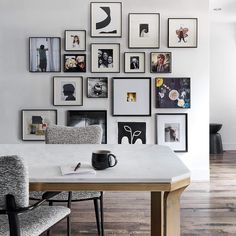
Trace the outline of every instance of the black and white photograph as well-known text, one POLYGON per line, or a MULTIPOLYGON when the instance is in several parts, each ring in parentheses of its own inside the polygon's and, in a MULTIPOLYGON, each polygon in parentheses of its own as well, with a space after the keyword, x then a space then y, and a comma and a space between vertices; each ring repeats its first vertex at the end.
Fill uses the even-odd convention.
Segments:
POLYGON ((25 109, 21 111, 22 119, 22 140, 29 141, 41 141, 45 140, 45 133, 46 129, 49 125, 56 124, 57 124, 57 110, 47 109, 25 109))
POLYGON ((91 37, 121 37, 122 35, 122 3, 120 2, 91 2, 90 8, 91 20, 90 18, 91 24, 91 37))
POLYGON ((166 145, 170 147, 176 152, 187 152, 188 150, 188 135, 187 114, 185 113, 159 113, 157 114, 156 115, 156 138, 157 144, 162 145, 166 145))
POLYGON ((65 33, 65 46, 64 44, 65 51, 85 51, 86 49, 86 31, 84 30, 66 30, 65 33))
POLYGON ((107 111, 105 110, 71 110, 67 112, 67 124, 68 126, 77 127, 83 127, 91 125, 101 125, 103 132, 102 140, 102 144, 106 144, 107 142, 107 111))
POLYGON ((171 73, 171 67, 172 59, 171 52, 152 52, 150 55, 151 64, 150 68, 151 73, 171 73))
POLYGON ((72 105, 81 106, 83 105, 83 77, 79 76, 67 76, 69 77, 63 76, 57 76, 59 77, 54 77, 54 105, 63 105, 65 106, 67 105, 74 106, 72 105))
POLYGON ((64 72, 82 72, 80 73, 86 72, 86 54, 64 54, 64 72))
POLYGON ((88 77, 87 80, 87 97, 90 98, 108 98, 108 78, 106 77, 88 77))
POLYGON ((29 40, 29 71, 32 72, 60 72, 61 70, 61 39, 58 37, 30 37, 29 40))
POLYGON ((120 44, 91 44, 91 72, 98 72, 96 73, 103 72, 119 72, 120 70, 120 44))
POLYGON ((159 48, 160 46, 160 14, 158 13, 130 13, 129 16, 129 42, 128 44, 129 48, 159 48))
POLYGON ((118 122, 118 144, 146 144, 146 122, 118 122))
POLYGON ((145 71, 145 52, 125 52, 124 55, 124 69, 125 73, 144 73, 145 71))

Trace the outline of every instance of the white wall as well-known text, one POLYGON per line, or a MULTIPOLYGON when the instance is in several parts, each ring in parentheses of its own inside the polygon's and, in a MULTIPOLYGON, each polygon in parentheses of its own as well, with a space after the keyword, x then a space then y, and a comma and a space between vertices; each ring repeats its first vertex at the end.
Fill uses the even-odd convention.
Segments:
POLYGON ((235 99, 236 91, 236 46, 236 21, 215 21, 211 23, 210 46, 210 57, 211 61, 210 66, 211 70, 210 77, 210 121, 213 123, 222 123, 223 126, 220 132, 222 136, 223 148, 226 150, 236 150, 236 108, 236 97, 235 99))
MULTIPOLYGON (((58 36, 63 38, 65 29, 86 29, 89 36, 89 1, 81 0, 43 0, 39 1, 29 0, 1 0, 0 5, 0 78, 1 82, 0 91, 0 106, 1 110, 0 123, 1 130, 0 137, 0 143, 19 143, 21 135, 20 110, 28 108, 58 108, 59 124, 65 124, 65 111, 71 109, 108 109, 108 143, 117 143, 117 121, 147 121, 147 143, 154 143, 155 138, 155 112, 188 112, 189 132, 188 139, 190 152, 178 154, 192 171, 192 175, 194 180, 208 179, 209 173, 208 139, 209 111, 209 48, 208 1, 190 0, 146 0, 123 0, 123 37, 119 39, 99 39, 87 37, 87 55, 90 59, 89 43, 98 42, 116 42, 121 43, 121 74, 108 74, 109 79, 114 76, 128 76, 123 73, 123 51, 146 51, 146 64, 147 72, 145 76, 152 76, 152 117, 121 117, 117 118, 111 116, 111 99, 89 99, 84 96, 84 107, 52 107, 52 76, 57 75, 64 75, 64 73, 28 73, 28 36, 58 36), (165 76, 191 77, 192 94, 191 109, 187 110, 172 109, 164 109, 160 110, 154 108, 154 74, 149 74, 149 52, 154 50, 129 50, 127 45, 128 17, 129 12, 159 12, 161 16, 161 47, 159 51, 171 51, 173 55, 173 64, 172 73, 165 76), (167 49, 167 17, 198 17, 199 28, 198 49, 167 49)), ((84 77, 97 75, 87 72, 84 77)), ((111 98, 111 89, 109 95, 111 98)))

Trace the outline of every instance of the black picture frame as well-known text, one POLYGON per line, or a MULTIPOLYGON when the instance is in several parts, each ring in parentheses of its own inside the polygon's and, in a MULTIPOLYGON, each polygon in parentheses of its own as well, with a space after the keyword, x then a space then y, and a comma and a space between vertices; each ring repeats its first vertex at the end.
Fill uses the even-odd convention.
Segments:
POLYGON ((113 77, 112 80, 112 116, 151 116, 151 77, 113 77))
POLYGON ((64 54, 63 61, 63 71, 66 73, 84 73, 86 72, 87 64, 86 58, 86 54, 79 54, 73 53, 75 54, 64 54))
POLYGON ((151 49, 156 48, 160 48, 160 13, 129 13, 128 18, 128 48, 136 48, 136 49, 140 48, 151 49), (156 30, 155 34, 150 34, 150 28, 156 30), (156 21, 151 22, 151 16, 156 17, 156 21), (149 34, 148 33, 153 37, 146 37, 148 36, 144 34, 149 34), (149 23, 153 24, 153 28, 149 26, 149 23), (133 17, 134 18, 136 15, 136 19, 130 19, 133 17), (132 24, 137 24, 135 25, 133 26, 132 24), (139 27, 136 25, 139 24, 139 27))
POLYGON ((103 131, 102 142, 104 144, 108 143, 107 142, 107 111, 105 110, 68 110, 67 113, 67 126, 72 126, 72 127, 76 126, 80 126, 97 125, 97 124, 101 125, 103 131))
POLYGON ((64 50, 67 51, 86 51, 86 30, 65 30, 64 33, 64 50), (75 44, 77 43, 73 41, 71 46, 68 45, 69 43, 68 35, 70 32, 74 34, 70 36, 73 37, 73 40, 77 39, 75 37, 77 36, 79 40, 79 44, 75 44), (80 44, 82 45, 79 45, 80 44))
POLYGON ((172 73, 172 53, 170 52, 151 52, 150 55, 150 73, 158 73, 158 74, 172 73), (157 57, 157 60, 155 60, 155 57, 157 57))
POLYGON ((87 80, 87 97, 90 98, 108 98, 108 77, 88 77, 87 80))
POLYGON ((57 72, 61 72, 61 38, 59 37, 29 37, 29 72, 36 73, 46 73, 57 72), (54 51, 52 55, 51 45, 54 44, 54 51), (50 61, 48 56, 49 52, 51 54, 50 59, 51 57, 50 61), (55 50, 55 44, 57 48, 58 46, 58 50, 55 50), (45 47, 46 44, 46 49, 45 47))
POLYGON ((197 48, 198 46, 198 18, 168 18, 168 48, 197 48))
POLYGON ((124 55, 124 73, 145 73, 146 69, 145 52, 125 52, 124 55), (133 59, 139 62, 137 62, 137 67, 133 66, 132 68, 132 59, 133 59), (129 59, 129 61, 126 60, 129 59))
POLYGON ((188 152, 188 114, 186 113, 157 113, 155 114, 156 122, 156 143, 159 145, 166 145, 170 147, 173 151, 178 152, 188 152))
POLYGON ((90 5, 90 37, 93 38, 121 38, 122 36, 122 2, 91 2, 90 5), (94 12, 98 14, 99 16, 100 17, 104 15, 104 13, 107 14, 107 17, 99 22, 95 23, 94 21, 95 15, 94 17, 94 12), (102 26, 102 24, 108 24, 104 27, 106 31, 106 27, 108 26, 107 30, 111 30, 107 33, 103 30, 100 32, 96 32, 96 28, 102 26), (110 22, 115 22, 116 26, 119 29, 114 29, 118 31, 119 32, 115 33, 113 28, 109 29, 109 20, 110 18, 110 22), (102 11, 103 12, 99 12, 99 4, 102 11), (116 21, 113 20, 115 17, 116 21), (96 5, 98 5, 97 7, 96 9, 96 5), (115 14, 114 18, 113 14, 115 14))
POLYGON ((45 139, 45 130, 47 126, 48 125, 53 124, 57 124, 57 110, 55 109, 22 109, 21 112, 21 136, 23 141, 44 141, 45 139))

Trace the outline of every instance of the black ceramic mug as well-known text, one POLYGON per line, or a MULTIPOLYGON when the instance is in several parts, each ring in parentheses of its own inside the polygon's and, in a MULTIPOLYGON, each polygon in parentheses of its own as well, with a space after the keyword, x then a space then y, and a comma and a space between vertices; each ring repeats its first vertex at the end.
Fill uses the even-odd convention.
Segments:
POLYGON ((110 167, 114 167, 117 163, 117 161, 116 156, 109 151, 107 150, 97 150, 99 151, 94 151, 92 154, 92 166, 97 170, 102 170, 110 167), (113 159, 115 160, 112 160, 113 159))

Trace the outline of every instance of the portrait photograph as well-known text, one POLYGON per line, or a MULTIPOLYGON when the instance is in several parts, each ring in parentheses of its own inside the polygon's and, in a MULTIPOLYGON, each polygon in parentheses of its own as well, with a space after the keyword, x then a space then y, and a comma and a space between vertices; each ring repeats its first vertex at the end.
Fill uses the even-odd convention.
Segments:
POLYGON ((108 72, 119 72, 120 70, 120 44, 91 44, 91 72, 98 72, 96 73, 103 72, 101 73, 108 72))
POLYGON ((66 30, 65 33, 65 46, 64 44, 65 51, 85 51, 86 49, 86 31, 84 30, 66 30))
POLYGON ((171 73, 171 67, 172 59, 171 52, 154 52, 150 54, 150 59, 151 63, 150 72, 153 73, 171 73))
POLYGON ((124 69, 125 73, 144 73, 145 71, 145 52, 125 52, 124 55, 124 69))
POLYGON ((58 37, 30 37, 29 40, 29 71, 32 72, 60 72, 61 70, 61 39, 58 37))
POLYGON ((162 78, 164 77, 155 78, 155 92, 156 108, 186 108, 186 109, 191 107, 190 78, 186 77, 180 78, 176 77, 162 78))
POLYGON ((171 48, 197 48, 198 38, 198 19, 196 18, 169 18, 168 21, 168 47, 171 48))
POLYGON ((158 145, 166 145, 170 147, 173 151, 178 152, 187 152, 188 150, 188 139, 187 134, 188 136, 187 127, 187 114, 185 113, 160 113, 156 114, 156 140, 158 145))
POLYGON ((122 3, 120 2, 91 2, 90 8, 91 20, 90 18, 91 24, 91 37, 121 37, 122 35, 122 3))
POLYGON ((86 54, 64 54, 64 72, 74 72, 81 73, 86 72, 86 54))
POLYGON ((82 106, 83 104, 83 77, 79 76, 71 76, 65 77, 63 76, 53 77, 54 85, 54 105, 62 105, 66 106, 70 105, 71 106, 75 105, 78 106, 82 106))
POLYGON ((108 98, 108 78, 106 77, 88 77, 87 80, 87 97, 90 98, 108 98))

